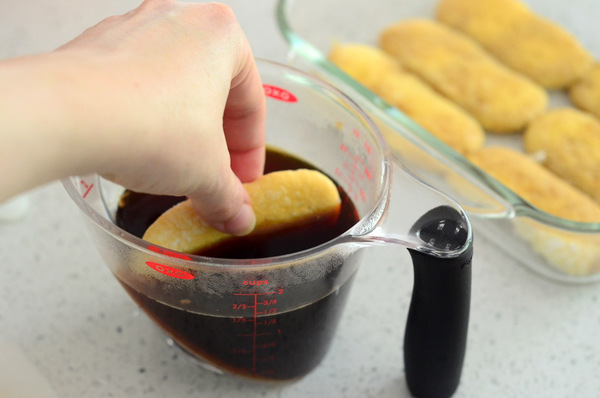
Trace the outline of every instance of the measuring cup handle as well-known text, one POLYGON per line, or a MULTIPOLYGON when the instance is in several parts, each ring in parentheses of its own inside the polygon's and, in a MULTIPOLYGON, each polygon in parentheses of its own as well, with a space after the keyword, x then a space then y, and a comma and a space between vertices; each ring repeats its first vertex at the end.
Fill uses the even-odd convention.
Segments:
POLYGON ((412 394, 417 397, 449 397, 455 392, 460 379, 466 347, 470 305, 472 245, 460 257, 449 259, 438 258, 410 249, 409 251, 413 261, 414 271, 414 287, 406 327, 404 342, 404 358, 407 383, 412 394))

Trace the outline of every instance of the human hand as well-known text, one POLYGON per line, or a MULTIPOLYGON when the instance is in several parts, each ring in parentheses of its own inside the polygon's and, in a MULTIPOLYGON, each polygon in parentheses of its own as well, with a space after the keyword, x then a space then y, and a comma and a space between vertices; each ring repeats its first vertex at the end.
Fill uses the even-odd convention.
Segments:
MULTIPOLYGON (((36 178, 47 180, 77 173, 96 172, 132 190, 150 193, 188 196, 203 219, 216 228, 234 234, 246 233, 253 227, 254 217, 243 183, 257 178, 263 173, 265 101, 259 75, 248 43, 231 10, 225 5, 184 3, 168 0, 147 0, 128 14, 108 18, 52 53, 17 62, 19 73, 28 73, 30 84, 46 84, 49 92, 59 93, 60 100, 46 121, 43 112, 38 113, 40 121, 59 145, 46 146, 44 153, 37 153, 36 163, 48 158, 48 168, 39 163, 36 178), (44 74, 41 83, 32 77, 44 74)), ((39 96, 27 102, 29 108, 39 100, 39 96)), ((37 139, 43 140, 45 135, 39 133, 37 139)))
POLYGON ((122 16, 112 17, 103 21, 60 49, 89 55, 103 69, 101 73, 113 82, 105 82, 115 90, 108 93, 107 102, 117 101, 121 110, 111 114, 107 131, 123 123, 122 134, 128 135, 129 142, 119 141, 112 149, 112 158, 101 172, 113 180, 131 189, 152 193, 186 195, 190 197, 196 209, 205 220, 219 229, 234 233, 245 233, 252 227, 252 214, 248 206, 249 200, 240 182, 255 180, 262 174, 264 159, 264 94, 250 48, 233 14, 226 6, 215 4, 186 4, 160 0, 147 0, 138 8, 122 16), (114 124, 116 114, 120 122, 114 124))

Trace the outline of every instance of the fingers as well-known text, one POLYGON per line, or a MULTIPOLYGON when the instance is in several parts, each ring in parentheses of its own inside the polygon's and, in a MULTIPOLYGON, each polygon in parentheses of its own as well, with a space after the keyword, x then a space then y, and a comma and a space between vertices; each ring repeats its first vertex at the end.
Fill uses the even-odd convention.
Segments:
POLYGON ((256 220, 248 195, 241 182, 251 182, 263 175, 265 156, 265 129, 266 105, 261 81, 257 67, 249 49, 240 70, 232 79, 231 88, 226 103, 223 115, 223 127, 230 158, 230 167, 225 171, 226 175, 221 183, 217 185, 216 189, 206 195, 196 195, 190 196, 195 209, 205 221, 218 230, 235 235, 244 235, 251 232, 254 228, 256 220))
POLYGON ((203 220, 216 229, 234 235, 244 235, 250 233, 254 228, 256 221, 255 215, 251 205, 249 196, 240 181, 231 170, 225 170, 225 174, 213 187, 206 190, 196 191, 189 196, 195 209, 203 220))
POLYGON ((256 219, 247 193, 243 187, 242 182, 250 182, 260 177, 264 171, 265 151, 265 118, 266 108, 263 89, 256 65, 249 52, 240 71, 232 80, 231 87, 224 111, 223 127, 230 159, 230 165, 224 166, 222 170, 223 177, 207 192, 193 194, 189 196, 196 210, 204 220, 216 229, 235 235, 244 235, 252 231, 255 225, 256 219))
POLYGON ((250 182, 261 176, 264 170, 265 152, 265 128, 266 106, 263 88, 257 67, 249 51, 240 72, 233 78, 231 87, 224 111, 223 126, 228 148, 231 158, 231 167, 234 173, 239 177, 242 182, 250 182))

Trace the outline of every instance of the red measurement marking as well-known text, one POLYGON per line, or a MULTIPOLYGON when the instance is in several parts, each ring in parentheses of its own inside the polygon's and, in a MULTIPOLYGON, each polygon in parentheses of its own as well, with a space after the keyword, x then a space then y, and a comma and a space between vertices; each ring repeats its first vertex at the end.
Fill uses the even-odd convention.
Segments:
MULTIPOLYGON (((252 315, 245 317, 237 317, 232 320, 234 324, 245 324, 253 322, 251 330, 246 329, 244 333, 237 334, 238 337, 251 339, 251 343, 252 349, 233 349, 239 354, 252 354, 252 360, 251 369, 248 369, 252 374, 257 375, 259 371, 258 366, 261 362, 265 362, 265 358, 260 356, 261 354, 260 350, 272 348, 276 347, 276 342, 272 341, 265 342, 264 339, 277 333, 281 333, 280 329, 277 329, 277 319, 261 319, 265 315, 273 315, 277 314, 277 299, 271 298, 265 298, 265 296, 280 295, 284 293, 284 288, 278 288, 273 291, 257 293, 234 293, 234 296, 252 296, 252 301, 245 303, 232 303, 233 310, 248 310, 253 309, 252 315), (262 306, 260 311, 258 306, 262 306), (259 342, 259 338, 264 341, 259 342)), ((261 286, 268 285, 269 280, 244 280, 239 283, 245 286, 261 286), (259 284, 255 282, 264 282, 259 284)), ((267 369, 261 371, 261 373, 273 371, 267 369)))
POLYGON ((94 184, 88 184, 83 180, 80 181, 81 184, 86 190, 83 195, 82 197, 85 199, 86 197, 90 192, 94 186, 94 184))
POLYGON ((272 335, 274 334, 269 332, 265 332, 263 333, 259 333, 241 334, 236 334, 238 335, 236 336, 243 337, 268 336, 272 335))
POLYGON ((364 166, 365 165, 361 157, 357 155, 355 156, 350 155, 353 160, 355 164, 360 164, 364 166))
POLYGON ((360 186, 358 181, 367 179, 368 180, 372 180, 372 174, 365 162, 360 156, 352 154, 347 146, 341 143, 340 149, 347 154, 350 162, 344 162, 341 164, 341 168, 339 167, 334 170, 334 175, 338 178, 353 200, 360 201, 366 203, 367 198, 364 189, 360 186))
POLYGON ((366 194, 362 188, 359 190, 359 194, 360 196, 362 201, 365 202, 366 202, 366 194))
POLYGON ((270 284, 268 280, 245 280, 244 282, 243 280, 243 285, 250 286, 258 286, 270 284))
POLYGON ((285 102, 293 103, 298 101, 297 97, 296 97, 290 92, 282 88, 270 85, 263 84, 263 88, 266 96, 267 96, 280 101, 285 102))
POLYGON ((354 128, 353 133, 355 136, 355 137, 359 138, 360 137, 360 133, 356 128, 355 130, 354 128))
POLYGON ((252 345, 253 349, 253 363, 252 368, 253 366, 252 374, 256 374, 257 351, 257 321, 256 323, 257 315, 257 310, 256 312, 258 296, 256 294, 254 297, 254 308, 255 306, 253 320, 254 318, 253 333, 253 341, 252 345))
POLYGON ((282 294, 283 289, 280 289, 281 292, 280 293, 276 292, 272 292, 254 293, 234 293, 234 295, 241 296, 245 296, 264 295, 269 295, 278 294, 282 294))
POLYGON ((272 308, 267 310, 262 311, 258 311, 257 310, 256 315, 262 315, 275 314, 277 313, 277 309, 276 308, 272 308))
POLYGON ((152 245, 149 245, 147 248, 151 251, 158 253, 163 254, 170 257, 182 259, 186 260, 190 260, 192 259, 188 256, 182 253, 172 251, 152 245))
POLYGON ((149 261, 146 261, 146 265, 155 270, 165 275, 173 278, 180 279, 189 280, 194 279, 194 275, 190 273, 171 267, 166 265, 153 262, 149 261))

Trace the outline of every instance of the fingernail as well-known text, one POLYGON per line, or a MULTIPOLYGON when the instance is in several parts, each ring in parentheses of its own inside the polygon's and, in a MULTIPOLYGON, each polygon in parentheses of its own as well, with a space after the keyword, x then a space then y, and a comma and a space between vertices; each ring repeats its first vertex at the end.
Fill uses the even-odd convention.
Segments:
POLYGON ((232 235, 241 236, 246 235, 252 232, 254 228, 256 223, 256 219, 255 214, 250 204, 244 203, 242 207, 238 214, 232 219, 225 223, 224 227, 224 231, 232 235))

